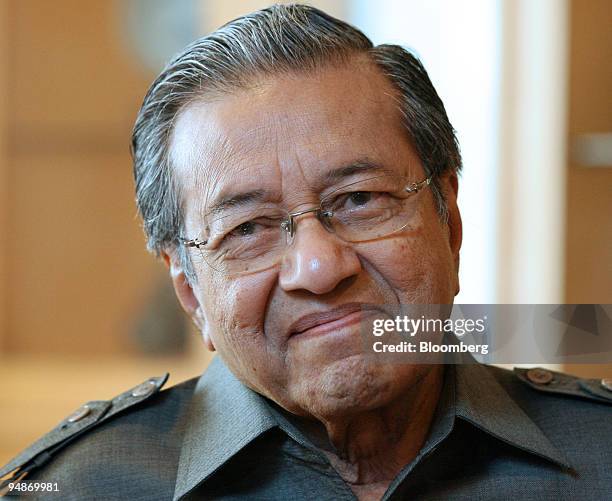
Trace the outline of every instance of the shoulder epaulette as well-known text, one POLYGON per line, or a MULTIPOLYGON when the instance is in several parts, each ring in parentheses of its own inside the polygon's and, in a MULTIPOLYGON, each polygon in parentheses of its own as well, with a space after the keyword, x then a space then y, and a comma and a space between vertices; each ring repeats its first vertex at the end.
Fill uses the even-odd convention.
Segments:
POLYGON ((529 369, 521 368, 514 368, 514 372, 521 381, 536 390, 542 392, 575 397, 612 404, 612 379, 586 379, 563 373, 557 372, 542 368, 533 368, 529 369))
POLYGON ((0 469, 0 479, 13 472, 12 476, 0 484, 0 490, 10 483, 21 480, 31 472, 47 463, 59 451, 88 431, 106 421, 118 413, 127 409, 148 399, 157 393, 167 381, 169 373, 159 377, 152 377, 131 389, 107 401, 100 400, 87 402, 63 420, 53 429, 18 455, 7 464, 0 469))

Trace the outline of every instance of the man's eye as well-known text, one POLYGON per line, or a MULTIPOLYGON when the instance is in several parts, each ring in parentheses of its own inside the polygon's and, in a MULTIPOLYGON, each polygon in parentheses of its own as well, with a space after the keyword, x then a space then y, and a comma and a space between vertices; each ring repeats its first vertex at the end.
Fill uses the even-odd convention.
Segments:
POLYGON ((257 223, 252 221, 248 221, 241 224, 232 230, 228 235, 233 236, 241 237, 253 235, 257 230, 257 223))
POLYGON ((357 191, 346 193, 335 198, 332 203, 328 206, 333 212, 348 211, 354 212, 357 211, 363 214, 367 211, 375 211, 381 209, 386 209, 395 207, 399 200, 393 197, 391 193, 383 191, 357 191))
POLYGON ((372 198, 372 192, 354 192, 349 195, 349 200, 352 205, 358 206, 362 206, 368 203, 372 198))
POLYGON ((255 219, 251 219, 244 222, 233 227, 233 229, 226 234, 224 238, 225 241, 233 239, 245 239, 249 237, 255 237, 261 239, 265 239, 273 232, 279 228, 280 222, 280 218, 268 217, 260 217, 255 219))

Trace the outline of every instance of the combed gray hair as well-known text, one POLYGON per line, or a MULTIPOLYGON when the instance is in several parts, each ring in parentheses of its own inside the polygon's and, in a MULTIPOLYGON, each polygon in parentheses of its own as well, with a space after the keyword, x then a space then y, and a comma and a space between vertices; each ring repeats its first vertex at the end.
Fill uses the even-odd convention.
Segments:
POLYGON ((325 65, 347 62, 358 53, 367 53, 400 93, 399 107, 408 136, 414 146, 428 176, 433 175, 432 189, 441 218, 447 219, 447 206, 438 181, 439 175, 450 169, 457 171, 461 168, 461 159, 455 134, 444 107, 420 61, 404 48, 396 45, 375 45, 358 29, 311 6, 294 4, 273 6, 236 19, 211 34, 192 43, 170 61, 148 90, 136 120, 131 145, 134 164, 137 206, 142 217, 149 250, 158 254, 176 246, 188 280, 192 282, 196 279, 187 250, 179 243, 183 225, 180 189, 173 176, 169 153, 171 134, 176 117, 186 105, 205 94, 213 92, 226 93, 248 86, 254 78, 290 72, 308 72, 325 65))

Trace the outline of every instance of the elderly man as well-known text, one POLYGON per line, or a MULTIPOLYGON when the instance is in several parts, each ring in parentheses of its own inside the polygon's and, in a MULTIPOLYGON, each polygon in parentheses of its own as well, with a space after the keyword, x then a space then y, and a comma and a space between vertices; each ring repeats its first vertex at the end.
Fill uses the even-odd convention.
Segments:
POLYGON ((108 402, 92 401, 1 471, 34 480, 57 483, 63 499, 475 499, 601 499, 612 493, 610 391, 589 392, 591 382, 541 370, 514 373, 482 365, 447 365, 434 358, 428 363, 389 362, 366 352, 359 329, 370 320, 402 305, 451 305, 459 289, 458 272, 462 232, 457 197, 460 157, 452 126, 423 66, 404 49, 391 45, 374 46, 360 31, 309 6, 275 6, 236 20, 194 43, 169 63, 147 93, 134 129, 133 148, 137 200, 151 248, 165 259, 179 302, 195 323, 208 349, 219 353, 203 376, 158 393, 166 378, 154 378, 108 402))

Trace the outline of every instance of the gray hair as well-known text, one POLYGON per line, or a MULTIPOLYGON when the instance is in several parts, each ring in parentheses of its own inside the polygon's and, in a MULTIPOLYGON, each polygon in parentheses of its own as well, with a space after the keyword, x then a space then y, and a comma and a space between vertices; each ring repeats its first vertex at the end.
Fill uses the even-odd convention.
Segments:
POLYGON ((368 55, 400 93, 398 105, 409 138, 412 142, 428 176, 433 176, 432 189, 440 216, 446 221, 447 207, 437 176, 450 169, 457 172, 461 167, 461 159, 455 134, 444 107, 420 61, 408 51, 397 45, 375 45, 358 29, 311 6, 294 4, 273 6, 236 19, 211 34, 192 43, 170 61, 148 90, 138 115, 133 132, 131 148, 134 164, 137 207, 142 217, 149 250, 157 254, 176 247, 188 280, 195 281, 195 275, 187 250, 179 243, 183 225, 180 189, 172 174, 169 151, 171 135, 175 119, 183 108, 206 93, 227 93, 246 86, 255 78, 293 72, 308 72, 325 65, 346 62, 359 53, 368 55))

